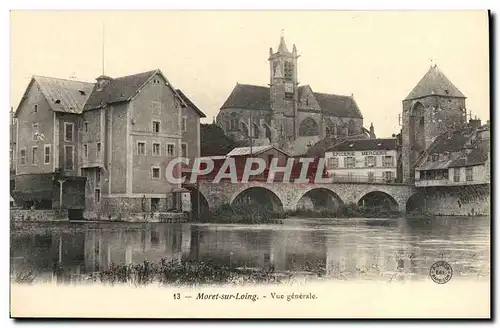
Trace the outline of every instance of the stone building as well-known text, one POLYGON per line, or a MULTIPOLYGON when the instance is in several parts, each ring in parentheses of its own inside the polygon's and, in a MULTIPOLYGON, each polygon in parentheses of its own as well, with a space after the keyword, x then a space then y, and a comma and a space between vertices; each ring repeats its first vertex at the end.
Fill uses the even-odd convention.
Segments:
POLYGON ((45 77, 33 77, 16 112, 18 128, 18 154, 16 182, 16 193, 31 201, 40 185, 46 185, 46 190, 40 194, 48 208, 60 206, 52 186, 57 179, 64 179, 63 188, 71 187, 68 181, 78 181, 71 193, 64 188, 63 208, 76 207, 81 210, 85 208, 87 217, 93 218, 122 211, 143 212, 157 210, 166 210, 172 206, 173 193, 180 185, 171 185, 166 178, 166 171, 169 161, 178 156, 195 157, 199 155, 199 119, 204 114, 179 90, 175 89, 159 69, 147 72, 115 78, 102 75, 96 79, 96 83, 90 83, 45 77), (85 197, 81 200, 68 199, 72 193, 85 197))
POLYGON ((415 177, 415 167, 420 158, 438 135, 445 131, 458 129, 466 126, 466 116, 465 97, 461 91, 440 71, 436 65, 433 65, 403 101, 402 126, 402 148, 403 182, 412 182, 415 177))
POLYGON ((328 150, 325 154, 326 163, 328 172, 335 182, 374 182, 392 183, 398 181, 397 161, 399 157, 399 149, 396 138, 388 139, 373 139, 347 140, 342 142, 328 150))
POLYGON ((217 124, 221 126, 225 133, 240 141, 252 141, 254 145, 262 145, 271 144, 283 149, 293 155, 304 154, 308 147, 329 136, 339 137, 344 136, 369 135, 368 131, 363 128, 363 117, 352 95, 348 96, 314 92, 310 85, 299 85, 298 74, 298 54, 295 44, 290 53, 282 36, 276 53, 271 47, 269 54, 269 63, 270 81, 269 86, 260 86, 237 83, 217 115, 217 124))

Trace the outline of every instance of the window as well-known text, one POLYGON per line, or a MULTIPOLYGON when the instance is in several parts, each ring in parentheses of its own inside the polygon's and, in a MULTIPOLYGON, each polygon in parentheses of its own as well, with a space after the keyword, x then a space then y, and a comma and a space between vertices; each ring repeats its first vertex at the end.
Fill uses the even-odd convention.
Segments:
POLYGON ((44 164, 50 164, 51 150, 51 145, 45 145, 44 148, 44 164))
POLYGON ((86 144, 84 144, 84 158, 87 159, 88 157, 88 145, 86 144))
POLYGON ((386 171, 385 173, 384 171, 385 180, 389 182, 391 182, 393 179, 393 172, 391 171, 386 171))
POLYGON ((33 141, 37 141, 40 133, 39 132, 39 123, 33 123, 32 126, 32 139, 33 141))
POLYGON ((70 123, 64 122, 64 132, 65 142, 73 142, 74 127, 73 123, 70 123))
POLYGON ((64 168, 67 170, 73 170, 74 162, 73 149, 74 151, 73 146, 65 146, 65 159, 64 164, 65 162, 64 168))
POLYGON ((473 181, 473 167, 467 167, 466 170, 466 181, 473 181))
POLYGON ((285 80, 292 80, 293 74, 293 67, 292 63, 288 62, 285 62, 284 65, 284 74, 285 80))
POLYGON ((368 167, 375 167, 376 162, 374 161, 376 161, 376 157, 374 156, 366 156, 365 159, 365 166, 368 167))
POLYGON ((34 106, 34 113, 37 113, 38 111, 38 106, 36 103, 34 106))
POLYGON ((454 182, 460 182, 460 170, 459 168, 455 168, 454 171, 454 182))
POLYGON ((34 146, 36 147, 32 147, 32 165, 38 165, 38 147, 34 146))
POLYGON ((187 157, 188 155, 188 150, 187 145, 186 143, 182 143, 181 146, 181 156, 183 157, 187 157))
POLYGON ((187 117, 183 116, 182 119, 182 132, 186 132, 187 130, 187 117))
POLYGON ((368 172, 368 180, 369 182, 373 182, 374 180, 374 172, 368 172))
POLYGON ((159 133, 160 131, 160 121, 153 121, 152 125, 153 124, 152 128, 153 126, 153 132, 155 133, 159 133))
POLYGON ((96 173, 96 187, 100 187, 101 185, 101 174, 99 170, 97 170, 96 173))
POLYGON ((96 203, 100 203, 101 198, 101 194, 100 189, 95 189, 95 191, 94 195, 95 201, 96 203))
POLYGON ((345 167, 350 168, 354 168, 355 166, 355 157, 345 157, 345 167))
POLYGON ((160 177, 160 168, 157 167, 153 167, 152 170, 152 178, 155 179, 159 179, 160 177))
MULTIPOLYGON (((160 199, 158 198, 151 198, 151 209, 152 211, 156 211, 159 210, 159 205, 160 199)), ((156 245, 158 242, 158 237, 156 231, 152 231, 151 234, 151 238, 152 244, 155 239, 156 241, 156 245), (154 235, 156 236, 153 236, 154 235)))
POLYGON ((146 147, 145 142, 138 142, 137 145, 137 154, 140 155, 145 155, 146 151, 146 147))
POLYGON ((99 142, 97 142, 97 148, 96 146, 97 150, 97 154, 96 155, 97 159, 99 159, 101 155, 101 143, 99 142))
POLYGON ((153 143, 152 147, 152 151, 154 156, 160 156, 160 143, 153 143))
POLYGON ((285 93, 285 99, 289 100, 293 100, 294 94, 292 93, 285 93))
POLYGON ((394 165, 393 162, 393 156, 384 156, 383 159, 383 166, 386 167, 392 167, 394 165))
POLYGON ((338 168, 339 164, 339 161, 337 157, 333 157, 328 159, 328 168, 330 169, 334 168, 338 168))
POLYGON ((431 157, 431 161, 433 162, 438 161, 439 157, 439 155, 437 154, 432 154, 431 157))
POLYGON ((88 122, 84 122, 84 131, 87 132, 88 132, 88 122))
POLYGON ((26 165, 26 149, 22 148, 24 149, 20 149, 20 165, 26 165))
POLYGON ((174 156, 174 144, 168 144, 167 147, 167 152, 168 156, 174 156))

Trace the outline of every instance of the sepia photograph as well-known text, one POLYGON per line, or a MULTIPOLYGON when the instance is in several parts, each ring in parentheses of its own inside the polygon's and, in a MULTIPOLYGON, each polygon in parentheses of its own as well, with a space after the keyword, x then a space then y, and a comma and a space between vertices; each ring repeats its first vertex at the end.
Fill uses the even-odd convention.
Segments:
POLYGON ((352 11, 323 10, 279 11, 101 10, 11 10, 10 18, 10 145, 10 318, 319 318, 358 319, 491 318, 491 227, 490 14, 487 10, 443 11, 352 11))

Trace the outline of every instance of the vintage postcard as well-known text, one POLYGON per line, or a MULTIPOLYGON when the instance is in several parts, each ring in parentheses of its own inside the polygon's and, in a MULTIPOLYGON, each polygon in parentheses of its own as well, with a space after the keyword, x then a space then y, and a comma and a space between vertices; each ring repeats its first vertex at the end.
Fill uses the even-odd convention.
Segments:
POLYGON ((491 216, 491 150, 489 38, 489 12, 479 11, 12 11, 10 15, 11 44, 10 175, 10 244, 11 318, 66 318, 490 318, 491 216))

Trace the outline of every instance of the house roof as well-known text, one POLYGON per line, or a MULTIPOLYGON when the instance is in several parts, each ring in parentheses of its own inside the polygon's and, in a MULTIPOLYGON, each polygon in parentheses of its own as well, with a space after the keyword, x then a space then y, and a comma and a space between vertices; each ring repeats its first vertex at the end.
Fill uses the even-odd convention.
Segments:
POLYGON ((476 144, 474 149, 464 158, 464 157, 459 158, 453 161, 448 167, 457 167, 470 166, 484 164, 488 159, 488 154, 490 145, 488 140, 483 140, 476 144))
POLYGON ((466 98, 462 92, 439 70, 437 66, 431 66, 427 72, 417 84, 405 99, 406 100, 421 98, 426 96, 435 95, 445 96, 449 97, 453 97, 466 98))
MULTIPOLYGON (((238 83, 220 109, 231 108, 235 108, 257 110, 271 110, 270 103, 270 88, 268 87, 243 84, 238 83)), ((347 96, 312 92, 323 111, 338 117, 359 118, 363 118, 363 117, 353 97, 347 96)), ((305 88, 310 88, 310 86, 306 85, 298 88, 299 95, 304 92, 305 88)))
POLYGON ((265 145, 265 146, 243 147, 234 148, 234 149, 229 152, 226 156, 227 157, 245 156, 250 155, 257 155, 265 152, 271 149, 274 149, 288 156, 290 155, 281 149, 278 148, 271 145, 265 145))
POLYGON ((108 104, 131 100, 140 90, 154 75, 159 74, 167 81, 167 84, 182 103, 184 105, 186 104, 159 69, 149 71, 131 75, 111 79, 101 90, 97 89, 97 85, 95 86, 93 91, 86 104, 84 110, 88 110, 102 107, 108 104))
POLYGON ((377 150, 393 150, 397 148, 396 138, 390 138, 384 139, 378 138, 380 139, 368 139, 346 140, 336 145, 327 150, 332 151, 354 151, 377 150))
POLYGON ((428 154, 442 153, 447 152, 453 152, 460 151, 465 145, 465 144, 470 137, 470 129, 466 128, 447 132, 441 134, 432 142, 427 151, 428 154))
POLYGON ((89 97, 93 87, 93 83, 48 77, 34 75, 29 85, 27 89, 26 88, 25 97, 34 81, 38 84, 40 91, 46 99, 50 107, 53 111, 80 114, 82 111, 86 102, 89 97))
POLYGON ((416 170, 422 171, 429 170, 436 170, 447 169, 453 161, 454 160, 447 159, 446 160, 434 161, 428 161, 417 167, 416 170))
POLYGON ((184 101, 188 106, 195 110, 200 117, 204 118, 207 116, 188 98, 180 89, 176 89, 177 92, 184 101))

